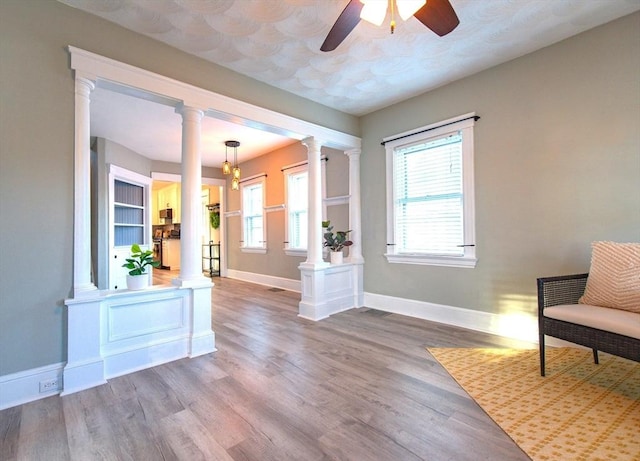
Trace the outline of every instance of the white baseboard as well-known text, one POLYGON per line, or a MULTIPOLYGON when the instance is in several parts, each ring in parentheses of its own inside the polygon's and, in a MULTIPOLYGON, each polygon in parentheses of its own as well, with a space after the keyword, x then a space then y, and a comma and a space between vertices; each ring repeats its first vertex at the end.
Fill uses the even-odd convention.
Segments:
POLYGON ((534 343, 538 343, 538 325, 537 316, 520 313, 511 315, 507 314, 497 314, 450 306, 365 292, 364 297, 364 306, 382 311, 399 314, 482 332, 534 343))
MULTIPOLYGON (((253 283, 282 289, 295 292, 301 292, 301 284, 300 280, 289 279, 262 274, 240 271, 231 269, 227 269, 227 277, 230 278, 253 283)), ((215 279, 213 279, 213 280, 215 284, 215 279)))
MULTIPOLYGON (((538 343, 538 323, 537 316, 523 313, 507 314, 496 314, 451 306, 364 292, 364 306, 382 311, 394 313, 460 327, 533 343, 538 343)), ((260 274, 229 269, 227 277, 268 286, 276 287, 296 292, 301 292, 301 285, 300 281, 260 274)), ((548 338, 547 342, 551 347, 562 343, 555 343, 554 338, 548 338)))
MULTIPOLYGON (((513 315, 489 313, 456 307, 365 292, 364 297, 364 306, 375 309, 469 329, 534 343, 538 342, 537 331, 537 316, 523 314, 513 315)), ((0 376, 0 410, 61 393, 63 376, 64 362, 3 376, 0 376), (38 391, 40 382, 58 378, 58 388, 41 393, 38 391)), ((230 270, 227 275, 231 278, 292 291, 300 293, 300 281, 240 271, 230 270)), ((575 345, 548 337, 546 342, 548 346, 575 345)))
POLYGON ((12 407, 40 399, 59 394, 63 386, 63 373, 64 363, 58 363, 2 376, 0 376, 0 410, 12 407), (40 392, 40 382, 52 380, 57 378, 58 386, 49 390, 44 392, 40 392))

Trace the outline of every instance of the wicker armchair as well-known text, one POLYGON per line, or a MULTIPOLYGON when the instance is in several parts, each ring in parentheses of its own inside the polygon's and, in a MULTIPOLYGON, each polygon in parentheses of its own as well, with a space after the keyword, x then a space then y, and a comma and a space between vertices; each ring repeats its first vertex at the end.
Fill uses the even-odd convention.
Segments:
POLYGON ((572 275, 542 278, 537 278, 540 360, 541 376, 545 376, 545 334, 593 349, 594 363, 598 364, 598 350, 636 361, 640 361, 640 340, 634 338, 603 330, 551 318, 544 315, 544 308, 551 306, 569 304, 577 304, 585 289, 588 274, 577 274, 572 275))

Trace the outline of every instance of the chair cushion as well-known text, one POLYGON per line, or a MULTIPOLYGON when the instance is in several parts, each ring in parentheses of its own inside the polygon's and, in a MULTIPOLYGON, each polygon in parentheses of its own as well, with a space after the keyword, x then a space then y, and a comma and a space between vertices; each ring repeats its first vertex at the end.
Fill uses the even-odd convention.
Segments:
POLYGON ((640 314, 628 311, 584 304, 574 304, 570 305, 561 305, 551 306, 544 309, 544 316, 559 320, 612 332, 638 339, 640 340, 640 314))
POLYGON ((584 294, 578 302, 584 304, 620 309, 640 313, 640 243, 592 242, 592 253, 591 266, 584 294))

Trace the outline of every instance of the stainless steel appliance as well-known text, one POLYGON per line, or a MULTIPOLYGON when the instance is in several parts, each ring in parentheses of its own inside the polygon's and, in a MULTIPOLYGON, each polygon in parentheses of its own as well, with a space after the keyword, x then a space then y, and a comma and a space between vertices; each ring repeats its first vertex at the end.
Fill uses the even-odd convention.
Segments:
POLYGON ((161 265, 160 264, 159 268, 162 268, 162 239, 157 238, 153 240, 153 260, 155 261, 159 261, 161 265))

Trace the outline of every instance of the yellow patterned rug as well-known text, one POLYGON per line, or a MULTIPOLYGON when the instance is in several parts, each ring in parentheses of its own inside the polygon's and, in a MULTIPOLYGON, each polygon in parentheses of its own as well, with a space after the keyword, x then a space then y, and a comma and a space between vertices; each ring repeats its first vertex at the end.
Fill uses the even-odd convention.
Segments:
POLYGON ((535 461, 542 460, 562 461, 569 460, 640 460, 640 363, 601 353, 599 366, 594 364, 591 351, 571 348, 548 348, 546 354, 546 377, 540 377, 538 350, 435 348, 427 348, 462 387, 513 440, 535 461))

